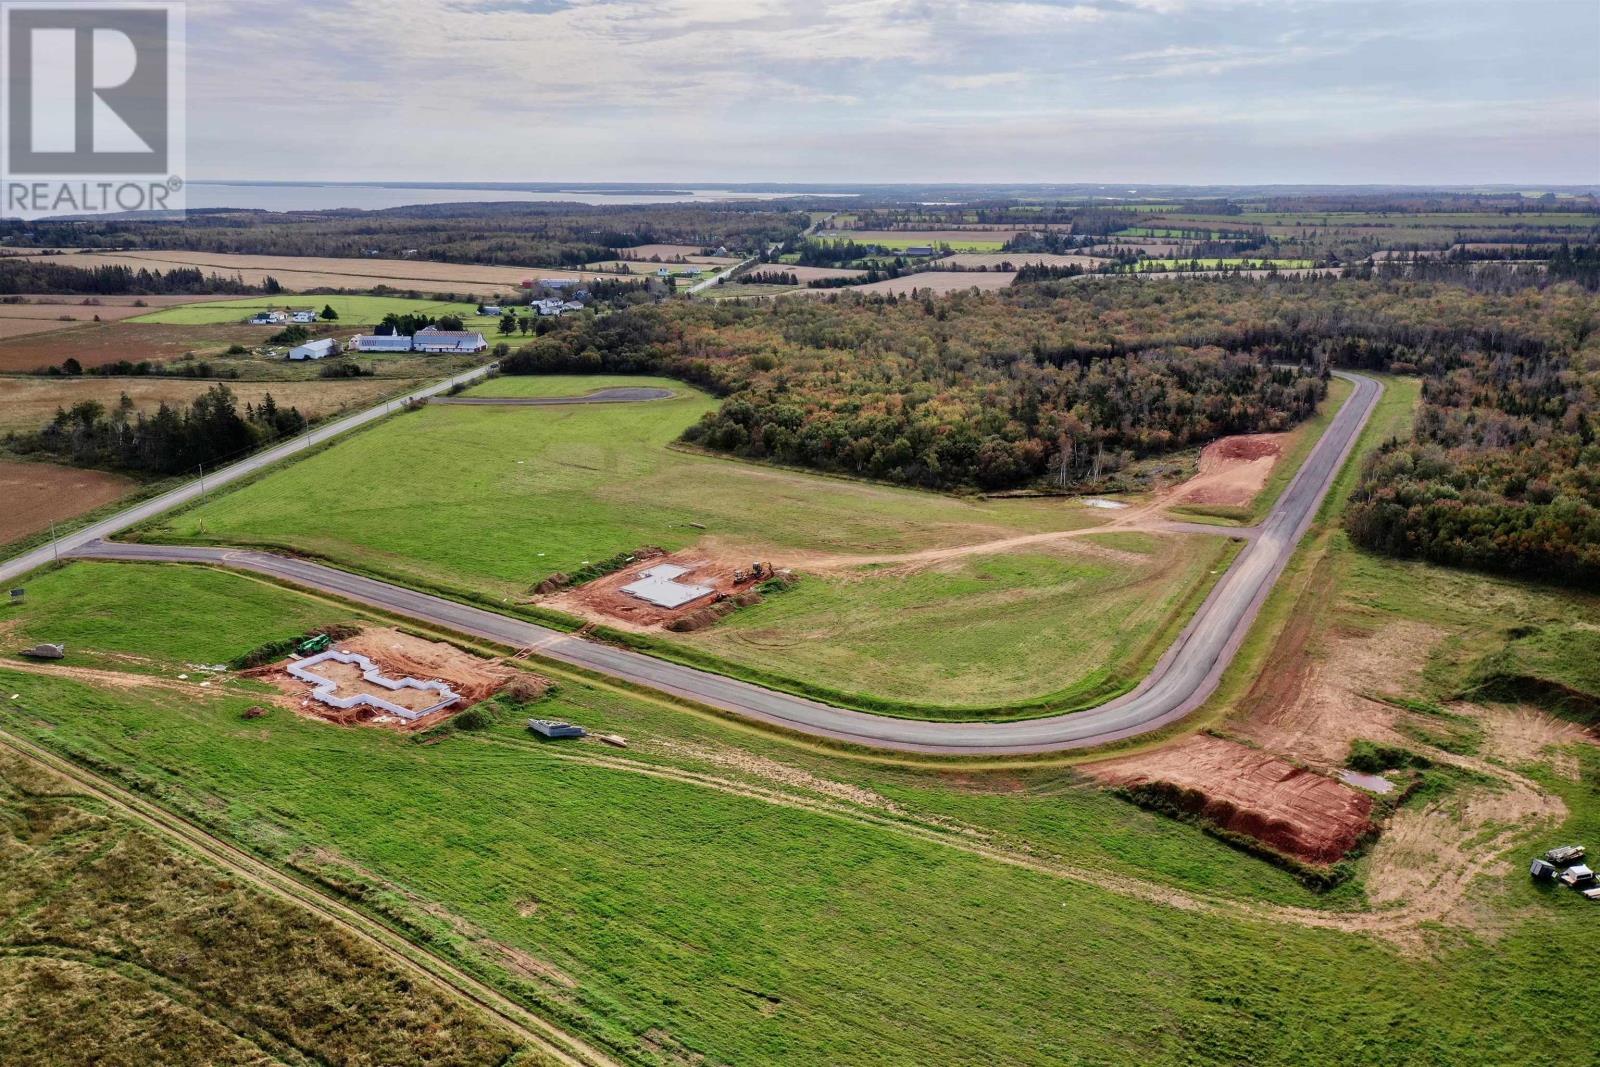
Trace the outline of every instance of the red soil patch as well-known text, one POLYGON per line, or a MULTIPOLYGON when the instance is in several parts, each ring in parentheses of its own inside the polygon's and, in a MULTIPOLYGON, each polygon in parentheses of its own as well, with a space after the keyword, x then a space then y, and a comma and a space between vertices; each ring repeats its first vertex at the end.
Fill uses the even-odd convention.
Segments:
POLYGON ((138 486, 137 482, 117 475, 44 463, 0 461, 0 544, 6 544, 48 529, 51 523, 64 521, 120 499, 138 486))
POLYGON ((551 608, 621 629, 642 632, 659 629, 753 590, 758 581, 735 582, 735 574, 740 571, 749 572, 753 559, 709 556, 705 551, 691 550, 666 555, 657 550, 640 550, 637 561, 621 570, 581 586, 535 597, 534 601, 551 608), (665 564, 675 564, 689 571, 676 580, 684 584, 712 586, 714 593, 676 608, 664 608, 622 592, 621 588, 639 579, 643 571, 665 564))
POLYGON ((1326 864, 1339 860, 1372 829, 1372 799, 1362 792, 1269 754, 1237 743, 1198 734, 1154 751, 1087 766, 1083 769, 1108 784, 1126 787, 1165 784, 1201 795, 1184 806, 1222 828, 1252 837, 1279 851, 1311 863, 1326 864))
POLYGON ((1202 451, 1197 475, 1177 489, 1171 504, 1248 506, 1263 489, 1282 452, 1289 434, 1232 435, 1213 442, 1202 451))

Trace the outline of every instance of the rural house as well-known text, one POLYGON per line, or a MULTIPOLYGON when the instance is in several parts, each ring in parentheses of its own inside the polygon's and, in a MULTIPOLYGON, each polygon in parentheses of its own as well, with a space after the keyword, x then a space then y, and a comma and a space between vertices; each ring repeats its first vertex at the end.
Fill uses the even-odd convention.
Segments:
POLYGON ((308 324, 316 322, 316 312, 308 310, 294 311, 291 315, 291 322, 299 324, 308 324))
POLYGON ((310 342, 289 349, 288 360, 319 360, 328 356, 337 354, 336 341, 330 337, 310 342))

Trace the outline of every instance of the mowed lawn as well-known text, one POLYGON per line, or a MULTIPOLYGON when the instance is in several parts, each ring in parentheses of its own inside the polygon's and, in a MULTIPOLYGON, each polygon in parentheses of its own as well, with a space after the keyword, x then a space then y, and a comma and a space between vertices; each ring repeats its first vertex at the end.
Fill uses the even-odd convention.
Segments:
MULTIPOLYGON (((388 916, 505 990, 633 1062, 694 1061, 747 1064, 1148 1063, 1227 1064, 1541 1062, 1551 1032, 1575 1048, 1600 1040, 1600 1008, 1549 976, 1598 945, 1590 907, 1573 893, 1537 894, 1518 873, 1487 881, 1480 903, 1506 915, 1492 942, 1440 932, 1424 953, 1401 953, 1374 937, 1222 912, 1193 912, 1088 886, 861 821, 718 789, 715 782, 639 774, 666 749, 651 742, 653 712, 631 696, 570 681, 539 710, 606 728, 632 720, 636 749, 622 755, 595 745, 541 745, 527 739, 508 713, 502 725, 423 746, 385 730, 334 728, 278 708, 244 721, 250 694, 98 687, 67 677, 0 667, 6 700, 0 724, 91 763, 264 855, 338 884, 355 903, 388 916)), ((200 617, 179 597, 195 570, 72 564, 109 587, 124 573, 173 574, 174 591, 143 614, 150 645, 100 606, 80 634, 139 655, 216 657, 234 644, 250 646, 338 607, 291 604, 296 594, 229 575, 204 579, 197 604, 210 613, 230 585, 259 588, 222 633, 184 621, 200 617)), ((1075 815, 1084 804, 1123 810, 1080 831, 1134 857, 1150 848, 1176 866, 1183 857, 1163 837, 1182 835, 1193 860, 1269 870, 1193 830, 1074 789, 1009 798, 1075 815)), ((26 612, 28 629, 57 629, 75 612, 76 591, 44 575, 26 612)), ((1571 836, 1600 828, 1593 792, 1570 783, 1571 836)), ((704 744, 738 735, 723 725, 676 713, 671 721, 704 744)), ((921 788, 963 794, 968 785, 925 773, 921 788)), ((1600 759, 1584 754, 1584 777, 1600 771, 1600 759)), ((123 593, 135 597, 150 583, 134 577, 123 593)))
MULTIPOLYGON (((148 536, 265 545, 305 552, 400 582, 507 601, 522 599, 545 577, 648 545, 804 566, 815 554, 873 555, 987 542, 1017 534, 1084 527, 1105 519, 1072 501, 975 501, 797 473, 677 450, 667 446, 714 401, 678 381, 599 377, 502 378, 475 389, 473 395, 581 394, 608 385, 658 385, 675 390, 673 399, 640 403, 542 408, 436 406, 405 414, 235 492, 163 521, 148 536)), ((989 555, 909 574, 863 571, 802 579, 798 587, 698 634, 659 638, 716 668, 728 662, 778 684, 823 693, 949 708, 998 708, 1058 694, 1066 698, 1102 695, 1127 687, 1152 657, 1151 639, 1169 632, 1217 570, 1226 542, 1200 536, 989 555)))
POLYGON ((1174 624, 1187 616, 1232 553, 1224 537, 1161 537, 1126 532, 1065 541, 1058 547, 961 558, 907 573, 863 568, 843 576, 805 577, 796 588, 733 615, 716 627, 673 637, 728 660, 754 665, 781 664, 781 671, 839 691, 920 705, 984 708, 1048 701, 1066 706, 1093 703, 1131 687, 1162 650, 1174 624))
POLYGON ((202 325, 241 322, 259 312, 285 309, 321 311, 330 305, 338 316, 337 324, 376 324, 390 313, 400 314, 455 315, 481 323, 488 320, 478 316, 476 305, 458 302, 374 296, 334 296, 279 294, 272 296, 255 296, 162 308, 130 321, 179 325, 202 325))

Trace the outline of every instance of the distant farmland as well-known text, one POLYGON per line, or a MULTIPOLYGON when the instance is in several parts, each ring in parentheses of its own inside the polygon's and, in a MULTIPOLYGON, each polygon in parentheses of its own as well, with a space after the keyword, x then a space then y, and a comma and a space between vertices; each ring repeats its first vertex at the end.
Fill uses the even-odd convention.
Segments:
POLYGON ((879 245, 889 249, 898 250, 913 246, 928 245, 936 248, 944 244, 957 251, 990 252, 999 250, 1022 231, 1017 229, 976 231, 953 229, 920 231, 886 231, 882 230, 826 231, 818 234, 816 240, 848 240, 860 244, 879 245))

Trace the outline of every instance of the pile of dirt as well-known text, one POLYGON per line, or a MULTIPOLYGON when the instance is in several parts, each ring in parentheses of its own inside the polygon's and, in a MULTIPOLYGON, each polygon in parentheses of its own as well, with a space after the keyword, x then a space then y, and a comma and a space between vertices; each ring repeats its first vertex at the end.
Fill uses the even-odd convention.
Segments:
POLYGON ((1177 488, 1168 504, 1180 504, 1224 506, 1248 506, 1264 487, 1285 446, 1289 434, 1231 435, 1213 442, 1202 451, 1197 475, 1177 488))
POLYGON ((1362 792, 1269 754, 1234 742, 1198 734, 1161 749, 1087 766, 1083 769, 1104 783, 1129 789, 1156 786, 1187 814, 1198 816, 1223 829, 1252 838, 1280 852, 1312 864, 1335 863, 1373 831, 1372 799, 1362 792))

